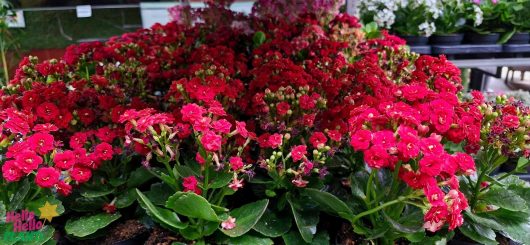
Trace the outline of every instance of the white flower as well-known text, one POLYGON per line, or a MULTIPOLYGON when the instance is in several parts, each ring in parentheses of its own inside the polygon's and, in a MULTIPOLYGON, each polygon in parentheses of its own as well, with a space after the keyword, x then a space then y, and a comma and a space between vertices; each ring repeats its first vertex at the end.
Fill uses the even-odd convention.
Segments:
POLYGON ((474 20, 474 25, 475 27, 481 25, 483 21, 483 13, 479 6, 475 5, 473 5, 473 9, 475 13, 474 20))
POLYGON ((432 35, 436 30, 436 28, 433 22, 425 22, 421 24, 420 23, 419 28, 420 32, 422 32, 428 37, 432 35))

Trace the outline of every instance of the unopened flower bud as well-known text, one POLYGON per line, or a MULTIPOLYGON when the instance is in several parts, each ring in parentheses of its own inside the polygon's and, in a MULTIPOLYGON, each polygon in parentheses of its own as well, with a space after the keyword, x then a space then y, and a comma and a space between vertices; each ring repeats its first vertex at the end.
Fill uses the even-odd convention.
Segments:
POLYGON ((288 133, 287 132, 284 136, 285 141, 286 140, 289 140, 291 137, 292 136, 288 133))

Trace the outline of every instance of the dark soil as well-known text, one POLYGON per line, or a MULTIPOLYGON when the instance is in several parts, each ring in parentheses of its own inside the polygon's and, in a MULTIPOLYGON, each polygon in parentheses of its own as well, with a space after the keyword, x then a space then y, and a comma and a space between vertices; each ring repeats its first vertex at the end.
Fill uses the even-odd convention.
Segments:
POLYGON ((148 229, 140 222, 137 220, 127 220, 124 222, 119 224, 110 230, 108 235, 102 243, 103 245, 119 244, 119 242, 124 241, 130 240, 142 235, 143 234, 146 238, 148 229))
POLYGON ((145 243, 145 245, 170 245, 174 242, 179 242, 187 244, 192 244, 190 243, 189 243, 184 239, 180 237, 176 237, 175 235, 168 231, 164 229, 158 228, 160 227, 154 227, 149 237, 145 243))
POLYGON ((343 223, 340 227, 337 234, 336 235, 336 240, 337 244, 344 245, 349 245, 362 244, 362 239, 355 234, 352 227, 349 223, 343 223))

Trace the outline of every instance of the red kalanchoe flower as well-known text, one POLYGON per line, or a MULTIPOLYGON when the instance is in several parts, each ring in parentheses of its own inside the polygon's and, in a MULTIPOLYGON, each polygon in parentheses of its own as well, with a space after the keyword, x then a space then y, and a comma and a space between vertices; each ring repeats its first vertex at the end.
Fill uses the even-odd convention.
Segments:
POLYGON ((58 193, 63 196, 67 196, 71 194, 72 190, 72 186, 68 184, 63 181, 59 181, 56 185, 55 183, 55 187, 58 193))
POLYGON ((52 167, 43 167, 38 170, 35 179, 36 184, 41 187, 44 188, 50 188, 54 186, 59 180, 60 176, 60 172, 59 171, 52 167))
POLYGON ((307 146, 305 145, 298 145, 293 147, 292 147, 291 151, 291 155, 293 159, 294 162, 299 161, 304 158, 307 153, 307 146))
POLYGON ((203 192, 202 191, 198 186, 198 182, 195 176, 191 176, 183 178, 183 183, 184 191, 187 192, 193 192, 199 195, 203 192))
POLYGON ((290 109, 290 105, 286 102, 281 102, 277 104, 276 108, 278 115, 283 116, 287 114, 289 109, 290 109))
POLYGON ((69 150, 65 151, 56 153, 53 159, 54 164, 55 162, 55 167, 65 170, 72 168, 76 162, 76 158, 74 152, 69 150))
POLYGON ((42 158, 35 153, 36 152, 28 151, 25 151, 18 153, 15 158, 16 164, 19 169, 23 172, 27 174, 37 169, 39 165, 43 162, 42 158))
POLYGON ((95 148, 94 154, 100 159, 105 160, 111 160, 113 156, 114 151, 111 145, 105 142, 98 144, 95 148))
POLYGON ((231 122, 230 124, 226 119, 222 119, 212 123, 212 127, 216 132, 224 134, 229 134, 232 126, 231 122))
POLYGON ((113 214, 115 213, 117 209, 115 205, 110 203, 105 203, 102 208, 102 210, 106 212, 108 214, 113 214))
POLYGON ((434 177, 435 177, 440 174, 442 165, 442 160, 439 156, 435 155, 426 155, 426 156, 422 158, 419 162, 419 168, 420 172, 429 176, 434 177))
POLYGON ((20 180, 24 174, 18 167, 15 161, 13 160, 7 160, 2 166, 2 174, 3 178, 7 180, 9 182, 15 182, 20 180))
POLYGON ((46 122, 50 122, 58 116, 60 112, 59 111, 58 107, 53 103, 49 102, 47 102, 40 104, 36 109, 37 116, 38 116, 44 120, 46 122))
POLYGON ((81 184, 86 182, 91 178, 92 174, 90 169, 82 167, 74 167, 73 169, 69 171, 70 175, 71 178, 81 184))
POLYGON ((246 124, 247 123, 243 122, 236 121, 236 129, 237 131, 242 137, 246 138, 250 135, 249 134, 246 128, 246 124))
POLYGON ((93 110, 86 108, 85 108, 77 111, 78 116, 80 121, 86 126, 90 125, 96 118, 93 110))
POLYGON ((364 161, 372 168, 381 169, 379 168, 388 167, 390 164, 390 156, 387 151, 383 146, 379 145, 374 145, 364 152, 364 161))
POLYGON ((243 168, 244 164, 241 158, 241 157, 236 156, 234 157, 230 157, 229 161, 230 163, 231 168, 233 171, 237 171, 243 168))
POLYGON ((309 139, 309 141, 313 146, 313 147, 318 149, 323 148, 326 144, 328 139, 327 138, 324 133, 320 132, 314 132, 309 139))
POLYGON ((33 127, 33 131, 38 132, 51 132, 58 131, 59 129, 58 127, 53 124, 47 123, 45 124, 38 124, 33 127))
POLYGON ((518 117, 514 115, 504 115, 502 119, 502 125, 510 129, 515 129, 519 127, 520 123, 519 117, 518 117))
POLYGON ((46 154, 54 149, 54 138, 51 134, 43 132, 38 132, 28 138, 28 143, 30 147, 31 150, 33 150, 42 155, 46 154))

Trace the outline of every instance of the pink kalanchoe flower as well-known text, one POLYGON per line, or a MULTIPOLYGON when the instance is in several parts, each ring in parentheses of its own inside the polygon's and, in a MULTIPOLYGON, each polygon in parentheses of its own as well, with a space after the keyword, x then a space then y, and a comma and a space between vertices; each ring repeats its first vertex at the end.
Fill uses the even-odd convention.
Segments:
POLYGON ((55 185, 55 187, 58 193, 63 196, 67 196, 71 194, 72 190, 72 186, 68 184, 63 181, 58 181, 55 185))
POLYGON ((35 179, 35 183, 36 181, 37 185, 43 188, 50 188, 52 187, 59 181, 60 173, 59 171, 52 167, 43 167, 38 170, 35 179))
POLYGON ((222 119, 212 123, 212 127, 216 132, 224 134, 229 134, 232 126, 231 122, 230 124, 226 119, 222 119))
POLYGON ((186 122, 193 122, 196 120, 200 119, 206 113, 206 109, 196 104, 188 104, 183 106, 180 112, 181 112, 182 116, 182 120, 186 122))
POLYGON ((246 128, 246 124, 247 123, 243 122, 236 121, 236 129, 237 131, 242 137, 247 138, 249 136, 248 132, 246 128))
POLYGON ((234 178, 231 183, 230 183, 228 187, 235 191, 239 190, 238 189, 243 187, 243 179, 240 180, 236 178, 234 178))
POLYGON ((195 159, 200 166, 201 164, 201 166, 205 164, 205 160, 199 152, 197 152, 196 155, 195 159))
POLYGON ((283 144, 283 136, 280 134, 276 133, 274 134, 269 136, 268 141, 269 146, 274 149, 277 148, 283 144))
POLYGON ((229 161, 230 163, 230 165, 233 171, 237 171, 243 168, 244 164, 241 158, 241 157, 236 156, 234 157, 230 157, 229 161))
POLYGON ((307 153, 307 146, 305 145, 298 145, 291 148, 291 155, 294 162, 299 161, 304 158, 307 153))
POLYGON ((201 142, 206 151, 215 152, 221 149, 222 137, 216 134, 212 131, 206 131, 201 138, 201 142))
POLYGON ((366 150, 370 147, 370 143, 372 139, 372 134, 370 131, 366 130, 357 130, 351 137, 350 143, 354 150, 359 151, 366 150))
POLYGON ((236 226, 236 218, 229 216, 226 220, 221 223, 221 225, 222 229, 226 230, 230 230, 235 228, 236 226))
POLYGON ((51 132, 58 131, 59 129, 58 127, 53 124, 49 123, 45 123, 47 124, 38 124, 33 127, 33 131, 38 132, 51 132))

